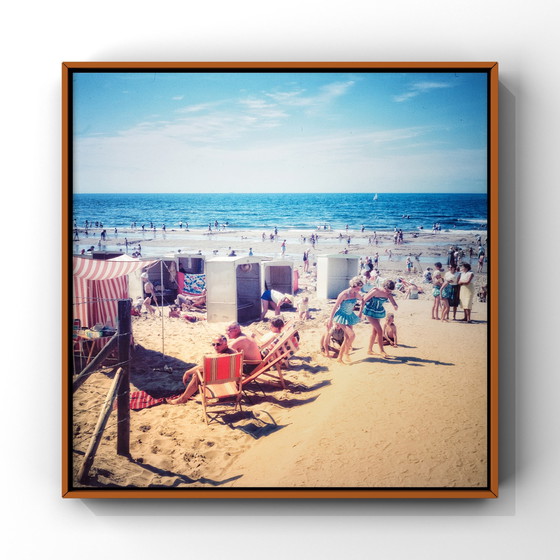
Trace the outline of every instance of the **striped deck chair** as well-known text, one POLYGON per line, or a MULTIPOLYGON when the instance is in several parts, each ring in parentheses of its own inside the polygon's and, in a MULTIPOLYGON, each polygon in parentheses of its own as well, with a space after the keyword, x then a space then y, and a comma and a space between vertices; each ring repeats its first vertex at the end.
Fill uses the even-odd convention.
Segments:
MULTIPOLYGON (((203 366, 197 372, 199 383, 199 389, 202 401, 205 420, 208 425, 209 422, 208 406, 218 404, 221 399, 235 398, 235 406, 234 410, 241 409, 243 356, 243 352, 239 352, 233 354, 211 355, 203 357, 203 366)), ((223 413, 226 409, 219 411, 223 413)))
POLYGON ((298 329, 295 324, 291 324, 282 331, 272 346, 269 347, 267 353, 260 362, 244 362, 249 363, 256 364, 256 368, 248 375, 243 378, 242 385, 244 387, 250 383, 257 380, 260 376, 271 377, 278 379, 283 389, 286 389, 285 381, 282 373, 282 369, 286 362, 297 350, 299 345, 298 340, 298 329))

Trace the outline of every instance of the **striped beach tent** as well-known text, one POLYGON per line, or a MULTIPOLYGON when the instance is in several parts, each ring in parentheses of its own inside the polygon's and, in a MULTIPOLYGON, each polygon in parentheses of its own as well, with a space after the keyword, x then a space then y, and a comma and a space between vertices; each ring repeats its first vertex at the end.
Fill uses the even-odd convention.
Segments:
POLYGON ((118 299, 129 299, 128 275, 140 269, 152 266, 156 261, 143 261, 123 255, 114 259, 102 260, 73 256, 73 319, 79 319, 82 326, 91 327, 99 323, 103 325, 117 327, 116 320, 118 309, 118 299))

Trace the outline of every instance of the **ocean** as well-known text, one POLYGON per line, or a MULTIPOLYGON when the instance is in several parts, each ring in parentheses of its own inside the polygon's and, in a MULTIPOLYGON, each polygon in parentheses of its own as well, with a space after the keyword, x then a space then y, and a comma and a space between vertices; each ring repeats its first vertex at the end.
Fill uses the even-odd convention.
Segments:
POLYGON ((166 231, 188 226, 192 229, 208 229, 209 224, 227 224, 229 229, 241 229, 269 231, 276 227, 282 230, 308 230, 326 226, 336 230, 350 229, 359 230, 364 226, 367 231, 392 231, 395 227, 408 231, 419 229, 432 230, 434 224, 439 224, 442 230, 459 231, 485 230, 487 225, 488 207, 486 194, 391 194, 379 193, 375 200, 375 193, 362 194, 356 193, 319 194, 297 193, 219 193, 197 194, 176 193, 160 194, 74 194, 72 201, 72 216, 79 228, 83 228, 86 220, 90 223, 101 222, 104 228, 130 228, 134 223, 136 228, 155 226, 159 231, 165 223, 166 231))

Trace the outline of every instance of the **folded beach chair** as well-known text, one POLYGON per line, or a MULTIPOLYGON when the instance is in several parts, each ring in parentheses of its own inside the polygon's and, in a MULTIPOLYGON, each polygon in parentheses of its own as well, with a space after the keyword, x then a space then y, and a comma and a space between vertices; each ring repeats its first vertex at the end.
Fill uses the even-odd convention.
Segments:
MULTIPOLYGON (((208 425, 209 422, 209 414, 207 409, 209 406, 219 404, 222 399, 235 399, 235 405, 234 410, 241 409, 242 384, 243 352, 231 354, 204 356, 203 365, 197 372, 199 383, 199 391, 201 396, 205 420, 208 425)), ((224 408, 218 412, 223 412, 228 410, 224 408)))

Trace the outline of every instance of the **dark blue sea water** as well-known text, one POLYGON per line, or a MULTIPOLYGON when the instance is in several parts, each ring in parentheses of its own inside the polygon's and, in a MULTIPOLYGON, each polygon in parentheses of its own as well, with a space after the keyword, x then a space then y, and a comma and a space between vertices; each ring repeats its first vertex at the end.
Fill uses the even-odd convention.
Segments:
POLYGON ((175 194, 74 194, 73 199, 73 217, 80 228, 86 222, 102 222, 105 228, 128 228, 135 222, 138 229, 144 224, 148 228, 151 222, 159 230, 164 223, 167 230, 179 228, 180 223, 188 223, 190 229, 207 229, 209 224, 228 224, 230 229, 245 229, 268 230, 275 227, 284 230, 316 229, 320 225, 328 224, 333 230, 342 229, 348 225, 351 230, 360 229, 363 224, 369 231, 392 230, 396 227, 408 231, 419 228, 430 230, 438 222, 443 230, 477 230, 487 228, 487 194, 389 194, 379 193, 376 201, 373 194, 341 194, 271 193, 247 194, 243 193, 175 194))

